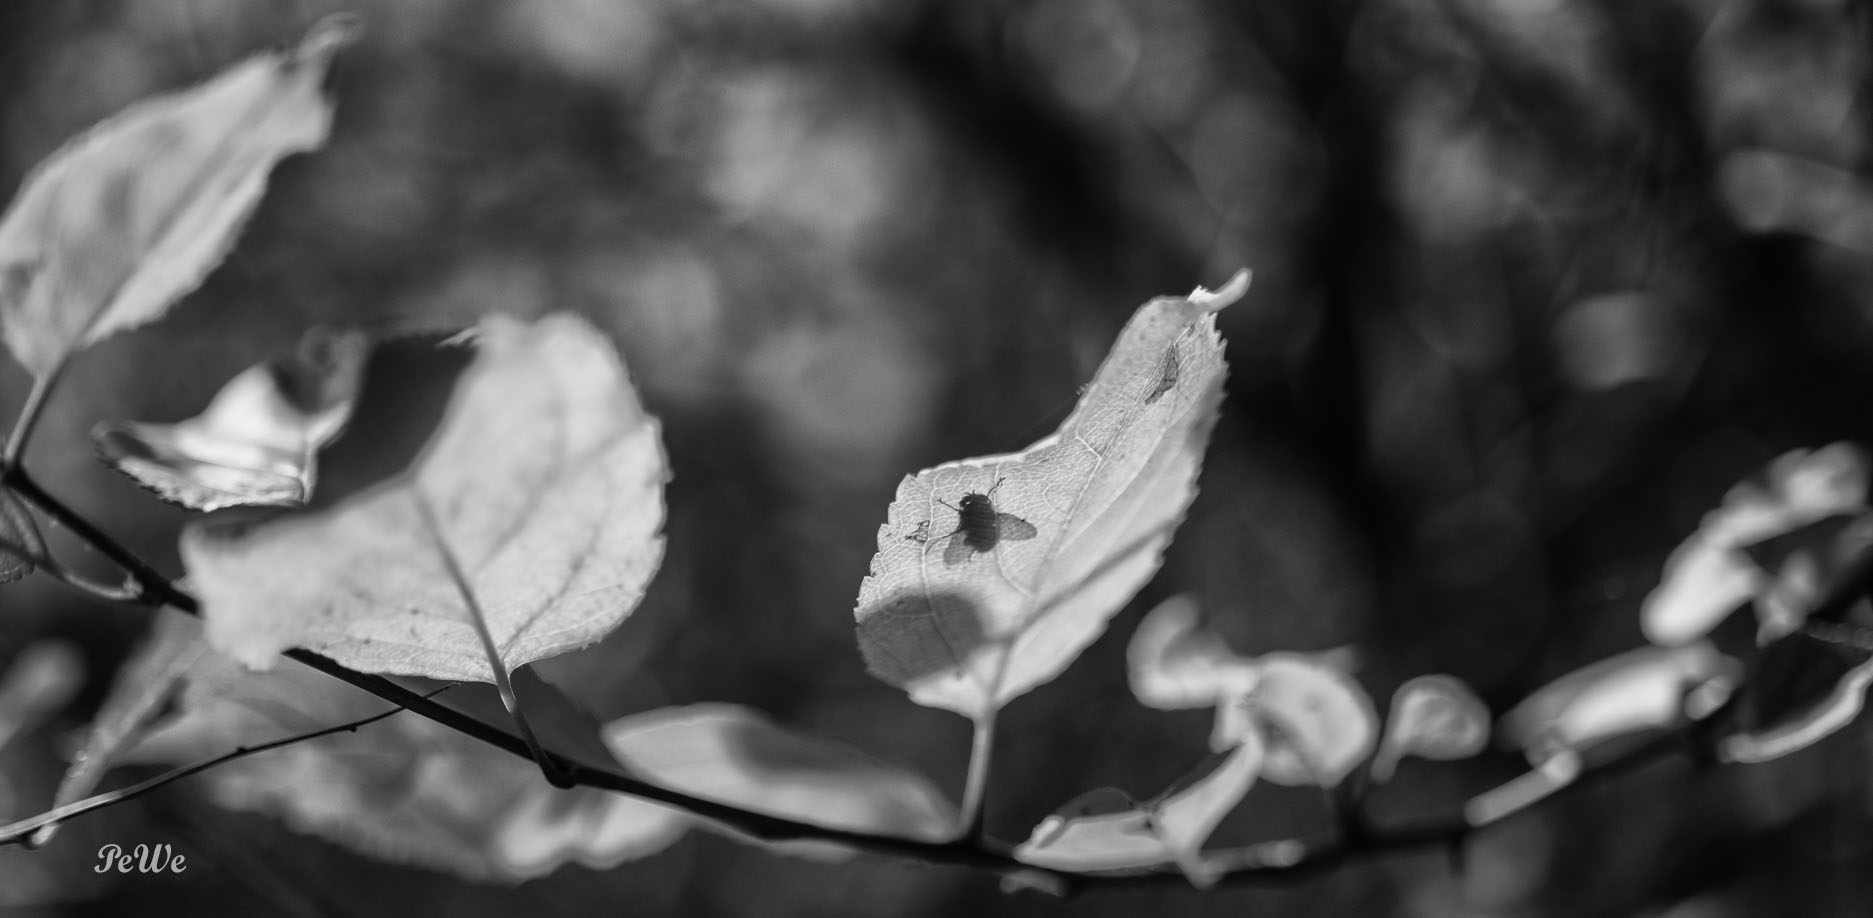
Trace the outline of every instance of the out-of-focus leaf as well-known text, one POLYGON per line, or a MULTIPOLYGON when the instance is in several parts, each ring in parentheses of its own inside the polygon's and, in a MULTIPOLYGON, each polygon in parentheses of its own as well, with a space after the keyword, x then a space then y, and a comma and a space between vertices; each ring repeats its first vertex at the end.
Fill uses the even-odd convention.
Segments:
POLYGON ((368 345, 362 332, 314 330, 291 357, 251 368, 234 377, 199 416, 174 424, 121 423, 101 425, 93 436, 105 462, 173 503, 205 512, 240 505, 297 506, 309 501, 315 480, 316 453, 342 431, 351 414, 368 345))
POLYGON ((1837 681, 1828 695, 1787 722, 1761 731, 1728 736, 1719 744, 1718 755, 1726 761, 1749 763, 1769 761, 1802 749, 1838 731, 1853 721, 1862 710, 1868 685, 1873 682, 1873 660, 1852 668, 1837 681))
MULTIPOLYGON (((1798 450, 1784 454, 1768 466, 1765 485, 1744 481, 1727 492, 1722 505, 1705 516, 1699 529, 1667 559, 1662 581, 1646 599, 1640 616, 1644 633, 1653 643, 1671 646, 1691 642, 1707 633, 1744 602, 1761 594, 1771 579, 1742 551, 1745 547, 1835 514, 1860 512, 1865 506, 1867 490, 1867 456, 1857 446, 1842 442, 1812 451, 1798 450)), ((1765 616, 1765 640, 1781 635, 1792 627, 1785 608, 1772 622, 1765 616)))
POLYGON ((509 319, 488 319, 476 335, 477 357, 461 379, 437 434, 405 474, 329 508, 255 525, 200 523, 185 534, 181 550, 203 603, 210 643, 252 666, 270 665, 276 652, 291 646, 310 647, 356 669, 481 682, 495 678, 471 616, 480 611, 504 666, 513 667, 589 644, 615 628, 632 611, 661 559, 662 485, 668 476, 656 422, 642 407, 609 343, 585 322, 563 314, 528 325, 509 319))
POLYGON ((0 226, 0 314, 8 347, 29 371, 42 378, 57 371, 70 354, 112 334, 152 321, 193 288, 222 260, 263 193, 269 171, 282 157, 319 148, 328 136, 333 112, 321 89, 330 59, 357 29, 349 18, 331 18, 315 27, 295 50, 252 57, 194 88, 140 102, 66 145, 27 176, 0 226))
POLYGON ((1252 787, 1264 761, 1264 747, 1253 734, 1200 776, 1152 801, 1116 810, 1088 810, 1083 797, 1042 821, 1015 853, 1017 859, 1036 866, 1072 871, 1124 871, 1177 863, 1196 886, 1207 886, 1215 876, 1202 865, 1201 848, 1215 828, 1237 805, 1252 787))
MULTIPOLYGON (((143 644, 120 671, 56 791, 53 809, 91 795, 121 750, 139 740, 145 728, 172 697, 182 678, 206 651, 199 622, 177 611, 161 610, 143 644)), ((37 845, 48 841, 57 830, 57 823, 41 828, 32 838, 37 845)))
POLYGON ((1256 671, 1246 660, 1230 650, 1217 633, 1201 625, 1196 601, 1185 593, 1163 601, 1142 619, 1128 648, 1130 681, 1135 694, 1143 704, 1164 710, 1215 705, 1220 697, 1243 695, 1254 688, 1256 671))
POLYGON ((84 668, 81 653, 70 643, 57 640, 40 640, 27 645, 0 672, 0 748, 4 748, 17 737, 39 725, 43 719, 68 703, 82 685, 84 668))
POLYGON ((1372 768, 1374 779, 1381 781, 1389 780, 1399 760, 1407 755, 1436 760, 1464 759, 1479 752, 1487 745, 1490 729, 1489 711, 1467 685, 1455 677, 1440 674, 1416 677, 1401 685, 1394 694, 1383 737, 1372 768))
POLYGON ((1244 271, 1218 292, 1152 300, 1132 316, 1073 412, 1055 433, 1019 453, 976 458, 930 468, 900 482, 855 611, 861 650, 874 675, 907 691, 913 701, 979 719, 1061 672, 1151 575, 1192 497, 1200 462, 1220 403, 1225 366, 1213 314, 1238 299, 1249 283, 1244 271))
POLYGON ((1672 728, 1706 712, 1701 707, 1688 709, 1686 701, 1701 689, 1727 693, 1741 676, 1739 663, 1717 651, 1707 640, 1673 647, 1640 647, 1567 674, 1536 691, 1501 719, 1498 733, 1506 744, 1525 751, 1530 761, 1538 764, 1563 752, 1578 753, 1611 739, 1648 730, 1672 728))
POLYGON ((1210 746, 1221 753, 1253 738, 1266 747, 1262 776, 1272 782, 1286 785, 1337 784, 1372 751, 1378 733, 1377 716, 1364 690, 1347 673, 1349 653, 1340 651, 1312 654, 1278 652, 1256 657, 1235 655, 1215 632, 1199 623, 1195 602, 1185 595, 1161 602, 1141 623, 1128 650, 1132 685, 1142 702, 1157 708, 1179 708, 1213 705, 1217 708, 1210 746))
POLYGON ((32 573, 36 566, 29 558, 7 550, 8 545, 23 550, 30 555, 44 557, 45 547, 35 520, 30 512, 11 491, 0 489, 0 584, 16 581, 32 573))
MULTIPOLYGON (((536 765, 407 713, 363 728, 228 762, 203 774, 210 797, 224 807, 275 814, 297 831, 317 835, 383 859, 448 870, 469 878, 518 880, 543 875, 572 860, 601 869, 660 850, 684 832, 690 820, 678 812, 633 798, 587 788, 560 791, 545 783, 536 765)), ((241 745, 263 742, 371 716, 388 708, 388 703, 302 667, 286 666, 263 672, 250 671, 220 654, 206 652, 186 675, 177 716, 157 724, 119 757, 121 762, 189 763, 225 753, 241 745)))
MULTIPOLYGON (((656 710, 607 723, 603 736, 614 755, 631 771, 659 785, 766 814, 832 828, 932 841, 946 840, 958 829, 956 808, 924 777, 843 745, 785 730, 750 709, 720 703, 656 710)), ((786 850, 813 855, 845 856, 845 850, 795 842, 781 846, 786 850)))
POLYGON ((1275 652, 1253 659, 1259 677, 1253 691, 1233 703, 1221 706, 1212 745, 1240 743, 1250 732, 1260 732, 1268 748, 1260 776, 1274 784, 1335 786, 1370 756, 1378 737, 1378 717, 1365 691, 1328 654, 1325 660, 1306 654, 1275 652))

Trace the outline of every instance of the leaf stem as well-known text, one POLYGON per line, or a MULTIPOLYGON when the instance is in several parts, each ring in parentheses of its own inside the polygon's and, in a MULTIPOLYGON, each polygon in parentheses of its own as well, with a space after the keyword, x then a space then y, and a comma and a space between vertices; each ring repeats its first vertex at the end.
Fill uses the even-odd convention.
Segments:
POLYGON ((63 372, 64 366, 63 361, 42 376, 35 374, 30 390, 0 455, 0 462, 10 468, 18 465, 30 440, 32 433, 55 386, 63 372))
POLYGON ((508 670, 489 627, 485 613, 463 567, 451 547, 429 501, 419 489, 412 488, 411 496, 449 577, 463 601, 485 655, 501 700, 547 781, 555 787, 562 789, 572 788, 574 784, 568 775, 557 767, 538 740, 522 711, 508 670))
POLYGON ((987 713, 975 720, 970 755, 959 818, 960 829, 959 838, 965 842, 981 840, 985 817, 986 799, 998 711, 991 708, 987 713))

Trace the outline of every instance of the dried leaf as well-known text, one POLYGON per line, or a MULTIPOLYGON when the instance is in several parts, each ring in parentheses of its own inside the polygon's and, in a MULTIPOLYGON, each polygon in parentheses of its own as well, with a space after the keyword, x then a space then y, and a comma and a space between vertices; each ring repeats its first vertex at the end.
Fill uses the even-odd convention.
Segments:
POLYGON ((332 18, 314 27, 296 50, 252 57, 197 87, 140 102, 64 146, 26 178, 0 226, 0 314, 8 346, 28 370, 42 379, 56 372, 70 354, 112 334, 152 321, 193 288, 222 260, 263 193, 269 171, 280 158, 321 147, 331 127, 331 106, 321 89, 331 57, 356 31, 350 18, 332 18))
MULTIPOLYGON (((945 841, 954 834, 958 818, 954 806, 923 776, 842 745, 785 730, 751 709, 725 704, 703 704, 647 712, 611 722, 604 729, 604 738, 614 755, 632 772, 660 785, 749 810, 831 828, 932 841, 945 841)), ((817 844, 804 850, 796 842, 784 847, 797 853, 845 855, 817 844)))
POLYGON ((298 506, 308 501, 315 483, 315 454, 343 430, 355 400, 368 346, 363 333, 315 330, 290 357, 250 368, 233 378, 198 417, 173 424, 126 423, 101 425, 93 437, 105 462, 171 502, 203 512, 243 505, 298 506))
POLYGON ((22 579, 34 571, 35 565, 27 555, 43 557, 46 549, 34 517, 17 496, 10 491, 0 488, 0 583, 8 583, 22 579), (8 546, 24 550, 25 554, 7 550, 8 546))
POLYGON ((466 602, 475 598, 503 663, 510 668, 589 644, 615 628, 632 611, 661 559, 662 486, 668 475, 656 423, 642 408, 612 348, 598 331, 564 314, 527 325, 508 319, 487 319, 476 337, 478 356, 459 382, 439 431, 405 474, 331 507, 252 526, 202 523, 185 533, 181 550, 202 601, 211 643, 251 666, 269 666, 276 652, 291 646, 310 647, 358 670, 478 681, 495 679, 466 602), (446 558, 459 560, 465 583, 455 581, 446 558))
MULTIPOLYGON (((472 879, 522 879, 541 876, 572 860, 602 869, 661 850, 687 829, 688 818, 662 806, 589 788, 560 791, 545 783, 534 764, 407 713, 363 728, 228 762, 203 774, 211 798, 224 807, 275 814, 295 830, 324 837, 376 857, 451 871, 472 879)), ((158 724, 119 758, 122 763, 155 762, 173 764, 200 761, 235 748, 363 718, 387 709, 388 703, 307 669, 290 665, 264 672, 251 671, 218 654, 207 652, 186 675, 177 717, 158 724)))
POLYGON ((1488 709, 1460 679, 1446 675, 1425 675, 1408 680, 1394 693, 1384 735, 1372 769, 1374 779, 1381 781, 1389 780, 1398 761, 1407 755, 1436 760, 1455 760, 1477 754, 1486 746, 1491 728, 1488 709))
POLYGON ((1670 728, 1686 722, 1699 712, 1686 709, 1687 698, 1704 688, 1727 692, 1741 676, 1740 666, 1705 641, 1673 647, 1642 647, 1601 661, 1568 674, 1537 690, 1500 720, 1499 733, 1506 744, 1524 750, 1532 763, 1539 764, 1561 753, 1580 753, 1608 740, 1648 730, 1670 728))
MULTIPOLYGON (((124 747, 135 743, 177 690, 184 675, 195 666, 206 649, 199 622, 177 611, 161 610, 148 637, 120 671, 56 791, 53 809, 90 796, 124 747)), ((34 844, 43 844, 56 833, 57 823, 41 828, 33 837, 34 844)))
POLYGON ((1249 282, 1244 271, 1218 293, 1156 299, 1137 310, 1075 408, 1056 433, 1019 452, 947 463, 906 478, 899 485, 855 611, 861 650, 874 675, 907 691, 913 701, 980 719, 1062 671, 1157 569, 1163 551, 1193 495, 1201 458, 1220 403, 1225 366, 1213 314, 1239 298, 1249 282), (1162 389, 1167 350, 1174 350, 1179 368, 1169 390, 1162 389))
POLYGON ((1036 866, 1071 871, 1128 871, 1176 863, 1197 886, 1207 886, 1215 877, 1202 863, 1201 848, 1217 826, 1238 804, 1252 787, 1263 764, 1264 746, 1252 737, 1195 778, 1152 801, 1115 811, 1088 811, 1081 799, 1043 820, 1014 854, 1017 859, 1036 866))

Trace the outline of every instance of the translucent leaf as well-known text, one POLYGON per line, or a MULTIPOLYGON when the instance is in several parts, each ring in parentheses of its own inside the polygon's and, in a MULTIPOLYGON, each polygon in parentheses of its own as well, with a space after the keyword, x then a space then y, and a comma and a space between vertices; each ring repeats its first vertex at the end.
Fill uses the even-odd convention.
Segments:
MULTIPOLYGON (((706 704, 652 711, 610 722, 603 735, 612 752, 629 770, 657 784, 755 812, 840 829, 932 841, 948 840, 956 830, 957 814, 952 804, 923 776, 842 745, 785 730, 751 709, 725 704, 706 704)), ((792 842, 786 847, 799 853, 845 855, 813 845, 804 851, 792 842)))
POLYGON ((43 557, 46 550, 35 520, 30 512, 11 491, 0 489, 0 583, 18 581, 31 573, 36 567, 28 557, 7 550, 8 546, 24 550, 27 555, 43 557))
POLYGON ((1263 764, 1264 746, 1251 736, 1243 744, 1220 756, 1221 762, 1195 779, 1151 801, 1111 812, 1088 812, 1081 799, 1042 821, 1014 854, 1017 859, 1036 866, 1071 871, 1133 870, 1175 863, 1181 866, 1196 885, 1208 885, 1215 877, 1202 863, 1201 848, 1215 828, 1237 805, 1252 787, 1263 764))
POLYGON ((1721 506, 1705 516, 1698 530, 1668 558, 1660 585, 1646 598, 1640 615, 1647 640, 1667 646, 1692 642, 1707 633, 1744 602, 1758 595, 1771 580, 1743 551, 1745 547, 1835 514, 1856 512, 1864 507, 1867 493, 1867 456, 1856 445, 1838 443, 1813 451, 1796 450, 1778 457, 1765 471, 1766 487, 1752 482, 1741 483, 1727 493, 1721 506))
POLYGON ((1389 780, 1398 761, 1407 755, 1436 760, 1455 760, 1475 755, 1486 746, 1491 728, 1488 709, 1460 679, 1446 675, 1428 675, 1414 678, 1401 685, 1394 694, 1385 730, 1372 770, 1375 780, 1389 780))
POLYGON ((0 749, 39 725, 70 702, 83 683, 84 661, 76 647, 65 641, 48 639, 36 641, 21 649, 0 671, 0 749))
POLYGON ((1802 749, 1838 731, 1852 722, 1862 710, 1868 685, 1873 682, 1873 660, 1856 665, 1840 678, 1826 696, 1789 721, 1761 731, 1726 737, 1719 746, 1719 756, 1727 761, 1749 763, 1769 761, 1802 749))
POLYGON ((315 482, 315 458, 319 449, 338 435, 350 417, 368 347, 363 333, 315 330, 292 357, 250 368, 229 381, 200 416, 174 424, 125 423, 101 425, 93 436, 105 462, 173 503, 206 512, 241 505, 298 506, 309 500, 315 482))
POLYGON ((405 474, 325 509, 255 525, 201 523, 186 531, 181 550, 204 607, 210 643, 252 666, 270 665, 276 652, 291 646, 310 647, 358 670, 491 682, 495 676, 471 617, 478 606, 502 662, 510 668, 592 643, 631 613, 661 559, 662 486, 668 475, 656 423, 643 409, 608 341, 583 321, 562 314, 528 325, 500 317, 484 321, 476 338, 477 356, 458 384, 439 430, 405 474))
POLYGON ((1199 611, 1194 599, 1184 594, 1167 599, 1145 616, 1136 630, 1128 650, 1129 671, 1134 692, 1142 703, 1155 708, 1166 709, 1212 706, 1221 698, 1243 695, 1254 687, 1255 669, 1227 647, 1219 635, 1199 623, 1199 611))
POLYGON ((71 353, 110 335, 152 321, 198 285, 223 258, 262 195, 269 171, 281 157, 321 147, 331 127, 331 106, 321 90, 329 61, 355 30, 350 20, 333 18, 315 27, 296 50, 255 56, 190 89, 142 101, 66 145, 27 176, 0 226, 0 314, 8 346, 27 369, 40 378, 55 372, 71 353))
POLYGON ((927 469, 900 482, 855 611, 860 647, 872 673, 924 704, 980 719, 1062 671, 1153 573, 1194 492, 1199 465, 1219 407, 1225 368, 1213 313, 1239 298, 1249 282, 1245 271, 1217 293, 1157 299, 1138 309, 1060 430, 1019 453, 964 460, 927 469))
MULTIPOLYGON (((317 835, 382 859, 452 871, 467 878, 516 880, 543 875, 570 861, 602 869, 663 849, 686 829, 690 821, 680 813, 637 799, 587 788, 560 791, 544 782, 537 766, 422 718, 403 714, 348 733, 340 733, 225 763, 197 777, 220 806, 276 815, 297 831, 317 835)), ((158 724, 121 756, 122 763, 191 763, 237 748, 363 718, 388 709, 387 703, 308 669, 291 665, 256 673, 210 651, 186 674, 178 715, 158 724)))
POLYGON ((1273 783, 1291 786, 1338 784, 1372 753, 1378 736, 1378 718, 1366 693, 1341 667, 1306 654, 1278 652, 1254 658, 1259 677, 1255 689, 1243 699, 1219 709, 1218 730, 1211 744, 1234 744, 1250 731, 1246 724, 1253 720, 1266 738, 1268 749, 1260 776, 1273 783))
POLYGON ((1538 764, 1558 754, 1583 751, 1609 739, 1649 730, 1675 727, 1704 712, 1687 708, 1687 701, 1706 687, 1727 693, 1740 676, 1740 665, 1717 651, 1708 641, 1671 647, 1641 647, 1567 674, 1536 691, 1502 718, 1499 727, 1504 742, 1526 751, 1530 761, 1538 764))
MULTIPOLYGON (((120 751, 140 738, 145 728, 173 696, 183 677, 206 651, 199 622, 177 611, 161 610, 147 638, 119 672, 56 791, 52 809, 83 799, 94 791, 120 751)), ((41 845, 56 833, 57 823, 39 830, 32 839, 41 845)))

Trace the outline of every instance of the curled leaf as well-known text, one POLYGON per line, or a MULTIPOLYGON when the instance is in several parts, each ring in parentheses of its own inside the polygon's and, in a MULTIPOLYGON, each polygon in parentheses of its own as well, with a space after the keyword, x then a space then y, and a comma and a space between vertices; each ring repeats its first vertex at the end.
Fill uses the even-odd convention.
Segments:
POLYGON ((1487 745, 1490 729, 1489 711, 1467 685, 1457 678, 1446 675, 1428 675, 1413 678, 1400 686, 1394 694, 1384 734, 1372 768, 1374 779, 1381 781, 1389 780, 1399 760, 1407 755, 1436 760, 1464 759, 1479 752, 1487 745))
POLYGON ((1277 652, 1254 658, 1259 678, 1253 691, 1233 703, 1220 707, 1212 748, 1231 746, 1252 733, 1261 733, 1269 749, 1260 774, 1269 782, 1289 786, 1336 786, 1372 753, 1378 734, 1377 715, 1365 691, 1341 667, 1307 654, 1277 652))
MULTIPOLYGON (((1043 820, 1014 854, 1017 859, 1036 866, 1072 871, 1124 871, 1177 863, 1196 886, 1208 886, 1215 874, 1203 861, 1200 849, 1218 825, 1237 805, 1253 785, 1263 762, 1264 748, 1253 738, 1223 755, 1193 779, 1151 801, 1119 809, 1088 810, 1083 798, 1043 820)), ((1101 802, 1117 802, 1110 794, 1103 794, 1101 802)))
MULTIPOLYGON (((1742 482, 1727 492, 1722 505, 1705 516, 1699 529, 1668 558, 1661 583, 1646 598, 1641 613, 1642 629, 1651 642, 1664 645, 1686 644, 1706 634, 1740 605, 1762 594, 1773 581, 1745 552, 1744 548, 1836 514, 1857 513, 1866 507, 1868 458, 1859 447, 1843 442, 1812 451, 1790 451, 1769 464, 1764 483, 1742 482)), ((1799 615, 1786 605, 1762 607, 1772 638, 1799 626, 1799 615)))
POLYGON ((1505 743, 1525 751, 1530 761, 1538 764, 1562 753, 1577 754, 1616 738, 1648 730, 1672 728, 1709 712, 1710 704, 1686 705, 1709 691, 1728 692, 1741 676, 1739 663, 1717 651, 1708 641, 1676 646, 1638 648, 1569 673, 1536 691, 1502 718, 1498 729, 1505 743))
POLYGON ((46 549, 36 522, 31 513, 11 491, 0 488, 0 584, 16 581, 32 573, 35 567, 30 557, 43 557, 46 549))
POLYGON ((142 101, 61 148, 26 178, 0 225, 0 324, 13 355, 37 378, 54 374, 70 354, 108 336, 154 320, 201 281, 222 260, 263 193, 269 171, 280 158, 321 147, 330 130, 333 111, 321 88, 332 56, 356 31, 352 19, 335 17, 315 26, 296 49, 249 58, 194 88, 142 101))
POLYGON ((1159 566, 1161 554, 1194 494, 1197 472, 1219 407, 1225 368, 1213 313, 1240 297, 1249 279, 1244 271, 1219 292, 1152 300, 1133 315, 1070 416, 1056 432, 1019 453, 981 457, 929 468, 900 482, 855 611, 860 648, 873 675, 906 691, 915 702, 980 719, 1062 671, 1159 566), (1166 351, 1174 352, 1179 369, 1166 389, 1166 351))
MULTIPOLYGON (((658 710, 613 721, 604 727, 604 741, 627 769, 657 784, 748 810, 831 828, 932 841, 946 840, 956 831, 957 815, 954 807, 925 777, 837 743, 788 731, 749 709, 722 703, 658 710)), ((795 842, 795 852, 844 856, 844 850, 825 852, 821 845, 804 852, 795 842)))
POLYGON ((1146 705, 1164 710, 1215 705, 1219 698, 1245 694, 1254 688, 1256 671, 1246 660, 1230 650, 1217 633, 1199 623, 1199 611, 1194 598, 1184 593, 1161 602, 1140 623, 1128 648, 1129 673, 1134 694, 1146 705))
POLYGON ((488 319, 474 339, 478 354, 459 382, 438 431, 407 472, 329 508, 254 525, 201 523, 185 532, 181 551, 202 601, 211 643, 251 666, 267 666, 287 646, 310 647, 356 669, 475 681, 496 679, 475 620, 479 616, 507 669, 589 644, 614 629, 634 608, 661 559, 662 485, 668 476, 656 422, 644 411, 608 341, 583 321, 561 314, 527 325, 508 319, 488 319))
POLYGON ((174 424, 121 423, 101 425, 93 437, 105 462, 171 502, 204 512, 240 505, 299 506, 309 500, 315 481, 316 453, 342 431, 350 416, 362 372, 367 346, 363 333, 314 330, 290 358, 250 368, 233 378, 199 416, 174 424))

